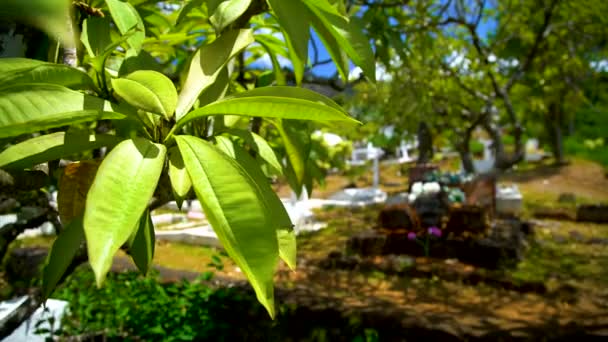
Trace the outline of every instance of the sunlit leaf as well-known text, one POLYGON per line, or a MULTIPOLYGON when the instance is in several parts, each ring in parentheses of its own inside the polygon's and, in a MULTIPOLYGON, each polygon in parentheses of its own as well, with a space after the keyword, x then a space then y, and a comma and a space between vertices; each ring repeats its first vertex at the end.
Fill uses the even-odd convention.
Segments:
POLYGON ((174 113, 177 103, 177 92, 172 82, 169 78, 158 72, 150 70, 138 70, 124 77, 112 80, 112 84, 116 93, 128 103, 136 107, 146 111, 163 115, 165 118, 170 119, 174 113))
POLYGON ((25 133, 37 132, 41 130, 89 121, 105 119, 124 119, 126 115, 115 112, 111 103, 99 98, 83 94, 58 85, 44 84, 19 85, 3 89, 0 93, 0 138, 19 135, 25 133))
POLYGON ((268 210, 272 213, 273 225, 276 228, 279 252, 279 255, 291 269, 295 269, 296 265, 296 240, 292 222, 284 206, 278 196, 272 189, 267 179, 253 158, 243 149, 224 136, 216 137, 216 146, 225 153, 235 159, 249 174, 253 179, 263 199, 263 202, 268 210))
POLYGON ((61 85, 72 88, 90 88, 94 87, 93 81, 88 74, 76 68, 65 65, 36 61, 34 62, 24 58, 4 58, 0 60, 0 88, 11 87, 18 84, 37 83, 48 83, 61 85), (6 67, 2 66, 6 63, 6 67))
POLYGON ((203 207, 205 214, 225 249, 247 277, 255 291, 258 299, 273 318, 275 314, 273 282, 273 275, 278 259, 278 245, 274 223, 273 213, 269 212, 258 186, 249 173, 235 160, 204 140, 190 136, 177 136, 176 140, 193 183, 194 190, 203 207))
POLYGON ((63 131, 49 134, 36 137, 14 145, 10 146, 5 150, 0 153, 0 168, 9 169, 24 169, 31 168, 35 165, 52 160, 59 159, 66 156, 106 146, 111 148, 121 140, 118 136, 98 134, 100 135, 89 135, 78 137, 67 135, 63 131))
POLYGON ((98 286, 102 284, 112 263, 113 256, 118 250, 129 238, 133 231, 137 229, 139 220, 155 190, 165 161, 166 150, 164 146, 141 138, 136 138, 123 141, 114 148, 101 163, 94 181, 87 195, 86 206, 84 217, 84 226, 90 263, 95 275, 98 286))
POLYGON ((251 3, 251 0, 227 0, 220 3, 215 10, 211 16, 210 21, 216 29, 217 31, 221 32, 225 28, 232 23, 242 15, 247 9, 251 3))
POLYGON ((138 54, 142 47, 143 42, 145 38, 145 29, 143 21, 134 7, 129 2, 118 0, 105 0, 111 15, 116 25, 121 33, 124 34, 136 27, 137 31, 127 39, 128 45, 134 50, 134 55, 138 54))
POLYGON ((179 95, 175 118, 180 119, 192 107, 201 93, 215 82, 221 71, 229 60, 253 42, 252 30, 238 30, 224 33, 213 42, 203 46, 196 52, 192 59, 186 80, 179 95))

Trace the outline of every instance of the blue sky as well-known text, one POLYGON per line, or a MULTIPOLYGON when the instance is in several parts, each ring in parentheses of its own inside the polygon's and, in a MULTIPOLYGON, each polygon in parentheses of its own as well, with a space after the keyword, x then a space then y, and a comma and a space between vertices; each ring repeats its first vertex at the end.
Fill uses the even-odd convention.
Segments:
MULTIPOLYGON (((313 73, 318 76, 326 77, 330 77, 334 76, 337 70, 333 63, 329 63, 318 66, 313 69, 313 73)), ((311 28, 311 38, 316 44, 318 52, 318 57, 320 61, 325 60, 330 58, 330 56, 316 33, 311 28)), ((494 30, 496 26, 495 22, 484 22, 482 21, 477 29, 480 36, 485 38, 488 34, 494 30)), ((265 61, 259 60, 254 64, 257 67, 271 69, 270 61, 267 58, 265 61)), ((309 60, 314 61, 314 50, 312 46, 312 41, 309 44, 309 60)), ((351 64, 351 70, 355 68, 355 66, 351 64)), ((282 61, 287 65, 289 61, 282 61)))

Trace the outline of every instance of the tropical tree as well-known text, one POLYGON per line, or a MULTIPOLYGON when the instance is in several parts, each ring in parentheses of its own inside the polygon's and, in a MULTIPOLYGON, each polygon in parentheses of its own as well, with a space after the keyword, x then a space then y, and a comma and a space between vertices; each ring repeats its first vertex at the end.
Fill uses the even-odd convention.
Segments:
POLYGON ((149 270, 154 253, 154 230, 149 211, 173 199, 180 205, 193 190, 223 246, 250 281, 259 301, 275 316, 272 277, 280 257, 292 269, 296 263, 296 242, 290 218, 266 179, 269 174, 285 174, 298 192, 307 181, 307 147, 302 141, 311 122, 357 124, 344 109, 326 97, 304 88, 285 85, 285 75, 277 59, 286 57, 291 62, 296 83, 301 84, 307 66, 311 27, 323 42, 344 81, 352 60, 373 82, 373 54, 357 18, 349 16, 343 3, 335 0, 208 0, 194 0, 176 7, 173 2, 96 0, 73 3, 64 0, 10 1, 0 11, 0 15, 15 18, 44 30, 55 44, 49 61, 20 58, 0 58, 0 138, 11 142, 0 154, 0 165, 10 184, 21 184, 21 176, 28 178, 40 164, 48 163, 49 173, 60 172, 58 200, 60 219, 63 227, 51 250, 43 276, 43 298, 47 298, 78 258, 83 242, 98 285, 102 285, 117 250, 126 249, 143 274, 149 270), (274 66, 271 74, 245 68, 249 58, 262 50, 270 56, 274 66), (263 123, 280 133, 284 159, 259 133, 263 123), (78 161, 57 169, 67 159, 78 161))

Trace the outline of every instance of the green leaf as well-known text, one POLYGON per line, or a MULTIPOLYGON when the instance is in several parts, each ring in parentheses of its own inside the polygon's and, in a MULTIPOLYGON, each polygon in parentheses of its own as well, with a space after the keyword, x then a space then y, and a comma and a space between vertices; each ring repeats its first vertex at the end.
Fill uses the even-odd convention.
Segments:
POLYGON ((220 3, 215 10, 209 19, 212 24, 219 33, 226 27, 232 23, 242 15, 247 9, 251 5, 251 0, 228 0, 220 3))
POLYGON ((126 115, 114 112, 114 105, 102 99, 80 93, 58 85, 44 84, 26 84, 3 89, 0 93, 0 138, 35 132, 46 129, 90 121, 105 119, 124 119, 126 115))
POLYGON ((327 28, 317 16, 311 14, 312 20, 312 24, 314 28, 334 63, 339 73, 343 80, 347 81, 349 72, 349 62, 348 57, 344 49, 340 45, 337 39, 333 35, 331 31, 327 28))
POLYGON ((143 21, 134 7, 126 1, 116 0, 105 0, 111 15, 116 25, 121 33, 125 34, 133 28, 137 28, 137 32, 133 33, 127 40, 128 44, 134 51, 134 55, 138 54, 141 50, 145 36, 145 29, 143 21))
MULTIPOLYGON (((325 0, 302 0, 308 7, 313 14, 313 25, 320 34, 322 39, 328 40, 326 32, 330 34, 335 40, 337 45, 330 48, 330 52, 337 47, 348 55, 355 65, 360 66, 366 76, 375 83, 375 67, 374 54, 368 39, 363 32, 362 26, 356 17, 349 19, 341 14, 337 9, 325 0)), ((336 63, 340 65, 342 59, 336 59, 332 53, 332 58, 336 63)), ((325 43, 333 44, 332 42, 326 41, 325 43)), ((341 76, 345 77, 347 73, 345 73, 341 76)))
POLYGON ((129 253, 140 272, 146 275, 151 267, 155 248, 155 232, 149 209, 146 209, 139 221, 138 227, 131 245, 130 244, 129 253))
POLYGON ((43 300, 48 299, 65 274, 77 253, 84 239, 82 216, 73 220, 68 224, 64 228, 53 243, 42 273, 42 296, 43 300))
POLYGON ((186 80, 179 95, 176 113, 176 118, 179 120, 194 104, 196 100, 202 92, 213 84, 221 71, 231 58, 235 56, 253 42, 253 35, 251 30, 238 30, 227 32, 223 34, 211 43, 203 46, 198 50, 192 59, 186 80))
POLYGON ((276 154, 272 148, 266 140, 257 134, 254 133, 247 130, 235 129, 226 129, 225 132, 239 137, 255 151, 259 157, 272 167, 274 171, 278 174, 282 174, 282 166, 276 154))
POLYGON ((177 122, 173 132, 192 120, 212 115, 235 115, 306 120, 310 120, 323 122, 336 121, 359 122, 347 115, 344 109, 328 98, 313 91, 302 88, 276 86, 278 87, 266 87, 258 88, 230 96, 193 111, 189 113, 177 122))
POLYGON ((308 45, 310 37, 310 12, 302 2, 301 0, 293 0, 289 1, 281 0, 266 0, 275 14, 278 22, 283 31, 286 41, 291 52, 293 52, 291 58, 297 83, 300 84, 304 73, 304 66, 307 62, 308 58, 308 45))
POLYGON ((28 59, 22 58, 4 58, 0 60, 0 88, 11 87, 18 84, 29 83, 48 83, 61 85, 73 88, 94 88, 94 83, 90 76, 81 70, 64 65, 43 62, 31 63, 28 59), (7 63, 6 67, 2 66, 7 63))
POLYGON ((133 231, 137 229, 139 220, 155 190, 165 161, 166 148, 162 145, 153 143, 145 139, 137 138, 123 141, 114 148, 106 157, 101 164, 87 196, 84 218, 84 226, 90 263, 95 274, 98 287, 102 284, 111 266, 113 257, 118 250, 129 238, 133 231))
POLYGON ((74 154, 106 146, 111 147, 118 143, 121 139, 117 136, 100 134, 98 135, 89 135, 78 137, 72 136, 63 132, 58 132, 36 137, 11 146, 0 153, 0 168, 9 169, 27 169, 41 163, 62 158, 74 154))
POLYGON ((311 143, 310 139, 310 135, 307 123, 290 120, 278 120, 275 125, 282 139, 286 152, 289 165, 287 174, 293 173, 294 178, 290 184, 295 193, 299 196, 305 181, 306 171, 306 166, 310 152, 311 143))
POLYGON ((268 210, 272 213, 273 225, 276 228, 279 252, 279 255, 293 271, 296 266, 296 245, 295 232, 290 218, 283 204, 277 195, 272 189, 266 177, 252 157, 243 149, 239 146, 234 144, 231 140, 223 136, 215 137, 217 147, 225 153, 236 160, 249 174, 253 178, 254 182, 258 187, 258 191, 262 194, 263 202, 268 210))
POLYGON ((170 119, 174 113, 177 103, 177 92, 171 80, 162 74, 158 72, 150 70, 141 70, 131 73, 123 78, 113 79, 112 84, 116 93, 128 103, 136 107, 144 110, 150 112, 163 115, 165 118, 170 119))
POLYGON ((173 195, 180 210, 184 200, 192 187, 192 182, 186 170, 182 156, 177 147, 173 147, 168 150, 169 156, 169 176, 171 183, 173 195))
POLYGON ((139 70, 151 70, 161 72, 162 68, 156 60, 147 51, 143 50, 137 55, 125 58, 120 67, 118 74, 121 77, 139 70))
POLYGON ((239 163, 204 140, 190 136, 177 136, 175 137, 189 174, 194 181, 193 186, 197 196, 201 203, 206 216, 227 252, 246 275, 255 291, 259 301, 267 310, 271 317, 275 317, 273 279, 273 275, 278 259, 278 245, 274 223, 273 213, 268 211, 258 186, 248 172, 239 163))
POLYGON ((281 49, 277 53, 277 47, 269 44, 267 40, 263 39, 258 39, 260 35, 256 36, 256 41, 265 49, 267 54, 271 60, 273 66, 275 79, 277 85, 282 85, 280 86, 286 85, 286 80, 284 75, 280 64, 277 57, 277 54, 281 53, 281 49))
POLYGON ((82 27, 81 40, 89 56, 94 57, 102 55, 112 43, 110 31, 111 25, 109 18, 89 17, 83 21, 82 27))
POLYGON ((22 21, 34 26, 44 31, 51 37, 58 39, 66 46, 74 46, 74 33, 66 24, 69 17, 71 2, 63 0, 31 0, 27 1, 15 0, 3 0, 0 9, 0 18, 3 22, 7 19, 11 21, 22 21))

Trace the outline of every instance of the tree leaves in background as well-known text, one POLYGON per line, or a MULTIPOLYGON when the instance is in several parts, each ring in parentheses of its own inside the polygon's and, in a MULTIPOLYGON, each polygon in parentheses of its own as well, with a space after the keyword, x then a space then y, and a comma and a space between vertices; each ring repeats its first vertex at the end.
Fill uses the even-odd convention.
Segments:
POLYGON ((145 139, 139 138, 122 141, 108 154, 101 164, 87 196, 84 218, 84 228, 86 236, 90 264, 95 274, 98 287, 102 284, 111 266, 113 257, 118 250, 129 238, 135 229, 155 190, 165 161, 166 149, 163 145, 153 143, 145 139))

